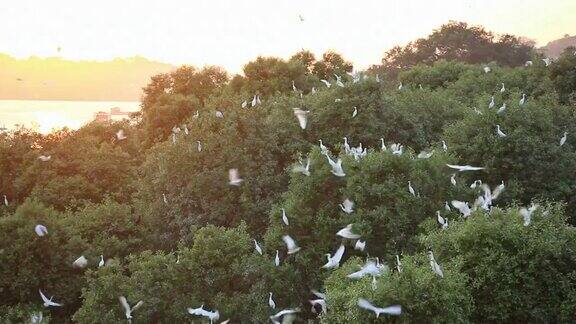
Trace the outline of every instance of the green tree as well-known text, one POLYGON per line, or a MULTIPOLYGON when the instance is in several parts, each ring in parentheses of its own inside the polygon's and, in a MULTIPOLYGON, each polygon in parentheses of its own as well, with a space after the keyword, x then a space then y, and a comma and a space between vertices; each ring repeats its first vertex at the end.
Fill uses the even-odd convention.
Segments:
POLYGON ((573 105, 576 104, 576 54, 576 47, 568 47, 562 54, 559 59, 554 62, 550 67, 550 76, 553 81, 555 89, 559 95, 561 102, 567 104, 569 103, 573 105))
POLYGON ((503 35, 498 38, 492 33, 479 26, 470 26, 463 22, 451 22, 442 26, 427 37, 416 40, 403 47, 396 46, 385 54, 382 63, 390 75, 394 76, 400 71, 405 70, 421 63, 426 64, 431 64, 436 61, 442 59, 449 61, 453 60, 473 64, 494 62, 507 66, 520 66, 530 59, 534 51, 533 44, 511 35, 503 35))
MULTIPOLYGON (((548 97, 535 100, 528 100, 523 107, 516 102, 507 102, 507 109, 501 114, 496 113, 496 109, 480 108, 481 115, 471 112, 462 120, 446 128, 446 140, 450 148, 460 159, 460 163, 485 167, 487 171, 477 175, 479 179, 494 186, 504 180, 507 188, 500 201, 504 203, 515 201, 527 205, 534 197, 569 203, 569 212, 575 202, 572 193, 576 185, 570 176, 576 171, 575 152, 571 149, 573 142, 570 136, 564 145, 560 147, 560 140, 565 130, 570 134, 576 131, 573 126, 576 116, 570 107, 555 105, 555 99, 548 97), (496 134, 496 125, 500 125, 501 129, 508 137, 502 138, 496 134)), ((481 96, 477 100, 479 107, 486 105, 490 98, 481 96)), ((497 99, 497 107, 501 105, 501 101, 497 99)), ((570 211, 571 218, 575 214, 570 211)), ((513 97, 519 97, 517 92, 513 97)))
MULTIPOLYGON (((144 300, 143 306, 134 313, 133 323, 150 323, 196 322, 202 319, 188 314, 186 310, 189 307, 195 308, 204 305, 205 309, 218 310, 222 319, 230 319, 237 322, 266 321, 270 312, 267 305, 268 289, 272 287, 268 274, 274 266, 271 261, 265 262, 262 256, 255 254, 252 242, 246 231, 245 225, 232 229, 227 229, 208 226, 198 230, 193 244, 189 247, 181 247, 175 254, 155 253, 148 251, 129 257, 125 266, 115 265, 88 272, 88 286, 82 292, 83 305, 74 316, 75 321, 85 323, 120 322, 125 318, 118 297, 124 295, 131 304, 144 300)), ((282 290, 286 287, 277 287, 282 290)))
POLYGON ((471 322, 493 323, 510 322, 570 322, 575 314, 574 303, 576 295, 576 277, 575 268, 576 256, 574 228, 567 225, 562 208, 558 205, 543 205, 534 212, 529 226, 524 226, 522 218, 516 209, 501 210, 496 208, 488 215, 476 213, 466 219, 452 221, 447 230, 436 230, 423 237, 423 244, 432 247, 437 259, 446 262, 457 260, 462 263, 461 271, 469 277, 468 285, 474 301, 475 309, 471 322))
MULTIPOLYGON (((402 272, 387 270, 378 278, 374 289, 371 276, 367 276, 359 280, 347 278, 349 274, 356 272, 364 264, 357 258, 351 259, 341 268, 331 273, 325 282, 328 310, 326 315, 322 316, 322 320, 331 323, 364 323, 377 322, 373 312, 359 308, 357 304, 359 298, 367 299, 374 305, 381 307, 396 305, 402 305, 402 312, 401 316, 380 315, 380 321, 407 323, 469 323, 473 308, 473 301, 467 284, 469 277, 460 271, 461 261, 455 260, 441 265, 444 274, 443 278, 438 277, 430 268, 428 257, 423 253, 413 256, 406 256, 401 258, 402 266, 402 272)), ((394 268, 393 263, 390 267, 394 268)))

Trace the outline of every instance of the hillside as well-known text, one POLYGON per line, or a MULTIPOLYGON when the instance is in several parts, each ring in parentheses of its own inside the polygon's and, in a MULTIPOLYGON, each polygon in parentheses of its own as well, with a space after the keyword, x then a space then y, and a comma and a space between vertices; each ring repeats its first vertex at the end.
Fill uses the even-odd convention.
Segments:
POLYGON ((151 61, 141 57, 126 58, 109 61, 71 61, 55 57, 45 58, 31 57, 27 59, 16 59, 4 54, 0 54, 0 99, 33 99, 56 100, 139 100, 141 95, 141 90, 149 81, 150 77, 156 74, 167 72, 173 69, 173 65, 151 61))
POLYGON ((576 36, 571 36, 567 34, 564 37, 550 42, 545 46, 540 49, 544 52, 547 57, 558 58, 560 55, 566 48, 571 47, 576 47, 576 36))

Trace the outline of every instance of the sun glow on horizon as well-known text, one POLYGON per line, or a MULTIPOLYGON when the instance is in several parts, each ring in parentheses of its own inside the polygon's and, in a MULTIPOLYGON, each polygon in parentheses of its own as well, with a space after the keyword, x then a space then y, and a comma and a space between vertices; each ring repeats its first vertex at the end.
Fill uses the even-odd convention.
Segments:
POLYGON ((342 54, 359 69, 379 63, 385 51, 391 48, 428 35, 435 28, 452 20, 483 26, 488 30, 501 34, 509 33, 534 39, 539 46, 564 35, 576 33, 576 0, 456 0, 434 1, 410 0, 368 0, 355 3, 348 0, 318 1, 296 0, 288 2, 259 0, 243 1, 215 0, 146 2, 131 0, 120 1, 102 0, 86 9, 86 3, 68 0, 40 1, 20 0, 11 2, 0 11, 0 52, 21 58, 32 56, 48 57, 55 56, 77 60, 103 60, 140 55, 149 59, 173 64, 210 65, 222 66, 232 73, 241 72, 242 66, 260 55, 286 58, 303 48, 319 55, 328 50, 333 50, 342 54))
POLYGON ((72 129, 76 129, 82 126, 82 123, 79 121, 71 118, 67 118, 64 114, 57 112, 40 112, 34 112, 34 120, 32 123, 38 126, 37 131, 43 134, 47 134, 53 131, 61 129, 67 127, 72 129))

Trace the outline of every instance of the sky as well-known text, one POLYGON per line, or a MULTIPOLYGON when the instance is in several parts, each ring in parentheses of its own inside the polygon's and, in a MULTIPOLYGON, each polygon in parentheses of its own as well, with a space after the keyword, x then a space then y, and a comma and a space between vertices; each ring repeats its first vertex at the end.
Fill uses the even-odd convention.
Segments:
POLYGON ((57 56, 77 60, 107 60, 119 57, 143 56, 150 59, 173 64, 210 65, 222 66, 232 73, 241 72, 242 66, 260 55, 287 58, 302 48, 309 49, 318 56, 328 50, 336 50, 361 69, 380 62, 385 51, 396 45, 403 45, 412 40, 430 34, 432 30, 451 20, 464 21, 475 25, 479 24, 496 33, 509 33, 534 39, 539 46, 567 34, 576 35, 576 0, 385 0, 347 0, 293 0, 289 1, 267 0, 185 0, 142 1, 124 0, 73 1, 63 0, 3 0, 0 15, 0 52, 19 58, 57 56))

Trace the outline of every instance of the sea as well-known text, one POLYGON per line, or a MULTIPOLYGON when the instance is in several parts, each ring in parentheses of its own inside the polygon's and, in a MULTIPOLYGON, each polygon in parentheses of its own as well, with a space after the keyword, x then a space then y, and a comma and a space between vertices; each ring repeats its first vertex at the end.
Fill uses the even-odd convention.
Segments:
POLYGON ((5 129, 9 130, 23 126, 30 128, 45 134, 57 129, 65 127, 72 129, 77 129, 94 119, 95 113, 100 112, 110 113, 111 109, 116 107, 125 112, 137 112, 140 108, 140 102, 134 101, 65 101, 43 100, 0 100, 0 129, 5 129))

